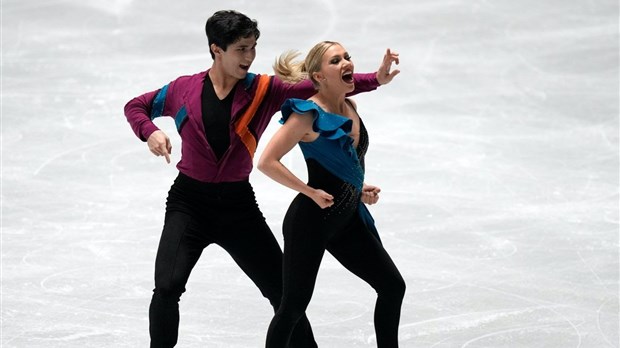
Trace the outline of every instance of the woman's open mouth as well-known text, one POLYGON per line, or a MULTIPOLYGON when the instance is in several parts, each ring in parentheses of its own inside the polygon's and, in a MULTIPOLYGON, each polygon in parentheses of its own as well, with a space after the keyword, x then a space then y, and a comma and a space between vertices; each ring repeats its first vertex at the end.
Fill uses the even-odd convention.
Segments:
POLYGON ((353 72, 351 71, 347 71, 342 75, 342 79, 345 83, 349 84, 353 83, 354 79, 353 78, 353 72))

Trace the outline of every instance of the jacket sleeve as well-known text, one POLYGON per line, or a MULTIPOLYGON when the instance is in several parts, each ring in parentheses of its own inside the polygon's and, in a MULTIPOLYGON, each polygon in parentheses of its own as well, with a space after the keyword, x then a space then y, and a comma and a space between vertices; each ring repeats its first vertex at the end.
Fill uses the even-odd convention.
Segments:
MULTIPOLYGON (((308 79, 302 81, 294 84, 282 82, 277 76, 273 76, 272 93, 275 103, 279 106, 286 100, 290 98, 307 99, 316 93, 312 82, 308 79)), ((376 77, 376 73, 354 73, 355 89, 353 92, 347 94, 348 97, 356 94, 375 90, 380 84, 376 77)))
POLYGON ((124 112, 127 120, 136 136, 143 141, 147 140, 151 134, 159 129, 153 122, 154 119, 161 116, 172 116, 176 114, 178 107, 175 102, 174 89, 175 81, 174 81, 157 90, 146 93, 132 99, 125 105, 124 112))
POLYGON ((380 85, 376 77, 376 73, 354 73, 355 90, 352 92, 346 95, 349 96, 355 95, 359 93, 372 91, 377 89, 380 85))

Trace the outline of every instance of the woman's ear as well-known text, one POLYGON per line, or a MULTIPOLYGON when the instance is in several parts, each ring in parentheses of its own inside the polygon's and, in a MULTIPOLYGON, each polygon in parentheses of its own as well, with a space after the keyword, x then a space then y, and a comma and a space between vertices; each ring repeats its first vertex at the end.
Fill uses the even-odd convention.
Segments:
POLYGON ((314 72, 312 75, 315 81, 320 82, 325 80, 324 76, 319 72, 314 72))

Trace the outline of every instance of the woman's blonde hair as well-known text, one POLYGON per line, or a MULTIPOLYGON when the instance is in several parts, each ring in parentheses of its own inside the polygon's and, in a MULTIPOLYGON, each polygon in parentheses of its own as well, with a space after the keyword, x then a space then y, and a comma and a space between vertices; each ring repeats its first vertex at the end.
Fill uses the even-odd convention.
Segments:
POLYGON ((290 83, 296 83, 308 78, 312 81, 313 85, 318 89, 319 83, 313 77, 313 73, 320 71, 323 56, 330 47, 339 43, 331 41, 322 41, 314 46, 308 53, 304 61, 294 61, 301 54, 297 51, 288 51, 284 53, 277 59, 273 66, 275 74, 284 81, 290 83))

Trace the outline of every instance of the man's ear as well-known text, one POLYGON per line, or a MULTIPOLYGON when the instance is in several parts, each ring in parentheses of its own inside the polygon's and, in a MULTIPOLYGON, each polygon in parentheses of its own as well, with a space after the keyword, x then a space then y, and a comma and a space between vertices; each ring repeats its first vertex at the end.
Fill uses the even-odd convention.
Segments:
POLYGON ((211 44, 210 47, 211 51, 215 54, 213 55, 217 55, 221 54, 222 50, 220 47, 215 44, 211 44))

